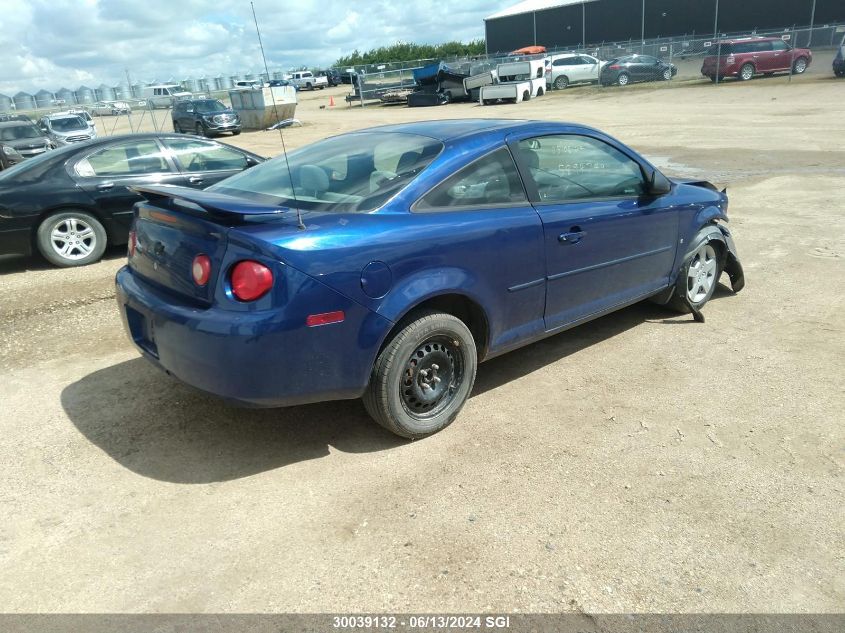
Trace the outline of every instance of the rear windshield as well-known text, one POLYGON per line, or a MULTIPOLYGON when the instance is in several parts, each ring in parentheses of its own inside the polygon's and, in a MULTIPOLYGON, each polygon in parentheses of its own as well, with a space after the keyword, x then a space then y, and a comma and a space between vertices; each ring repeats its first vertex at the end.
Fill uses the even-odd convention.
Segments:
POLYGON ((205 100, 195 102, 195 108, 198 113, 207 113, 222 112, 228 109, 220 100, 205 100))
POLYGON ((441 142, 428 137, 392 132, 372 132, 338 136, 301 148, 288 154, 289 170, 283 155, 228 178, 208 189, 269 204, 284 206, 296 206, 302 209, 345 212, 365 212, 375 210, 404 188, 439 154, 443 147, 441 142))
POLYGON ((23 124, 5 127, 0 127, 0 141, 11 141, 34 138, 38 138, 42 136, 42 134, 39 129, 32 124, 23 123, 23 124))

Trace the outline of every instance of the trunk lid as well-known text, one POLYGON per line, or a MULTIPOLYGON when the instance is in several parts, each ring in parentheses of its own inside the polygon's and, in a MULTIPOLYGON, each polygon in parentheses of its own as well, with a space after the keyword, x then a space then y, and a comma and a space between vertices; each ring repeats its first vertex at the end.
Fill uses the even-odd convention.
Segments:
POLYGON ((131 188, 147 200, 136 205, 134 254, 129 256, 129 265, 135 274, 154 285, 200 306, 209 306, 214 298, 228 241, 229 230, 255 216, 281 215, 281 209, 242 201, 235 197, 205 191, 173 186, 140 186, 131 188), (192 273, 194 258, 203 253, 211 259, 211 269, 208 281, 203 287, 195 284, 192 273))

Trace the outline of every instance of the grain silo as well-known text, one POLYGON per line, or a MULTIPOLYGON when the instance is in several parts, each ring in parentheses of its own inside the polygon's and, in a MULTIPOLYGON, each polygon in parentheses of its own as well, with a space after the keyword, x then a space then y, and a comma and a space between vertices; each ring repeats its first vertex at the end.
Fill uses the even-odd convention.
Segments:
POLYGON ((78 88, 76 92, 77 98, 77 102, 80 104, 91 104, 96 101, 95 96, 94 90, 83 85, 78 88))
POLYGON ((115 98, 114 89, 106 84, 101 84, 95 91, 96 96, 98 101, 113 101, 115 98))
POLYGON ((14 96, 13 99, 17 111, 32 110, 36 109, 36 105, 35 98, 29 94, 21 91, 14 96))
POLYGON ((122 100, 131 99, 132 96, 130 86, 124 82, 113 87, 114 94, 115 100, 122 100))
POLYGON ((75 105, 77 102, 76 95, 73 91, 63 87, 56 92, 56 99, 64 102, 65 105, 75 105))
POLYGON ((0 94, 0 112, 8 112, 14 109, 14 103, 12 98, 2 94, 0 94))
POLYGON ((216 86, 218 90, 229 90, 232 86, 232 81, 230 77, 223 75, 219 75, 215 80, 216 86))
POLYGON ((54 95, 46 90, 42 89, 34 95, 36 103, 36 107, 40 109, 49 108, 54 105, 54 95))

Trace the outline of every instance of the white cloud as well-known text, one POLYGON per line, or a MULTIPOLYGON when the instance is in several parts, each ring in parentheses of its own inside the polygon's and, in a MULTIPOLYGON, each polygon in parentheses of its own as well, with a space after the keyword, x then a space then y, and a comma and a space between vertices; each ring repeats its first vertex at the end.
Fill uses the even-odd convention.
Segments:
MULTIPOLYGON (((76 88, 81 84, 115 84, 124 80, 128 69, 134 82, 157 78, 213 76, 263 70, 251 9, 246 0, 2 0, 3 27, 0 31, 0 50, 4 51, 4 62, 0 67, 0 94, 12 95, 21 90, 33 93, 40 89, 76 88)), ((467 40, 483 37, 483 17, 502 7, 498 3, 466 0, 457 8, 429 0, 410 3, 397 0, 360 0, 351 11, 347 2, 336 0, 303 0, 281 3, 276 0, 254 0, 270 71, 304 65, 325 66, 356 49, 362 51, 399 41, 435 43, 451 40, 467 40)))

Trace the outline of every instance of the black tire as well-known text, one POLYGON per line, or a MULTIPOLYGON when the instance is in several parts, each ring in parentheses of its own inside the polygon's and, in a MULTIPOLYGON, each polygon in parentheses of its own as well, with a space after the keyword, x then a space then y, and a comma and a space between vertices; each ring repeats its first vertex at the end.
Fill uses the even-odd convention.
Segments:
POLYGON ((241 130, 233 130, 232 132, 233 136, 237 136, 237 135, 241 134, 241 130))
POLYGON ((313 90, 314 89, 312 84, 309 82, 310 83, 306 83, 306 89, 311 90, 313 90))
POLYGON ((569 83, 568 77, 564 76, 559 76, 554 81, 553 85, 556 90, 562 90, 568 88, 569 83))
POLYGON ((630 83, 630 78, 628 74, 623 72, 618 75, 616 82, 619 86, 626 86, 630 83))
POLYGON ((528 101, 532 98, 531 97, 530 91, 524 91, 522 96, 522 100, 524 101, 528 101))
POLYGON ((670 81, 672 78, 672 73, 670 68, 668 68, 663 71, 662 76, 663 80, 666 81, 670 81))
POLYGON ((174 122, 173 124, 175 134, 176 133, 183 133, 181 128, 177 122, 174 122))
POLYGON ((752 79, 756 71, 754 65, 750 63, 745 63, 741 68, 737 76, 740 81, 748 81, 752 79))
POLYGON ((363 397, 364 406, 375 421, 397 435, 411 439, 419 439, 433 434, 443 429, 453 422, 471 393, 477 370, 477 354, 475 342, 470 331, 460 319, 448 314, 426 311, 410 316, 404 325, 386 345, 375 362, 368 387, 363 397))
POLYGON ((838 70, 834 71, 835 76, 840 78, 845 77, 845 70, 838 70))
POLYGON ((544 91, 543 88, 538 88, 537 95, 535 96, 539 97, 544 95, 544 91))
POLYGON ((678 278, 673 296, 666 305, 671 309, 681 313, 690 313, 689 302, 699 310, 712 298, 724 267, 724 247, 719 241, 711 241, 701 245, 684 263, 678 278), (701 258, 701 250, 712 250, 712 260, 715 267, 712 274, 712 282, 704 293, 700 293, 693 298, 689 297, 696 282, 691 280, 691 269, 701 258))
POLYGON ((107 235, 105 229, 96 217, 86 211, 68 210, 51 215, 42 220, 37 230, 36 241, 39 252, 49 262, 59 267, 77 267, 93 263, 101 259, 107 245, 107 235), (63 256, 62 251, 68 253, 63 256), (58 238, 58 234, 64 237, 58 238))
POLYGON ((195 129, 195 134, 198 136, 207 136, 207 135, 203 127, 200 123, 197 123, 195 129))
POLYGON ((798 57, 793 64, 793 74, 803 74, 806 70, 808 66, 806 57, 798 57))

